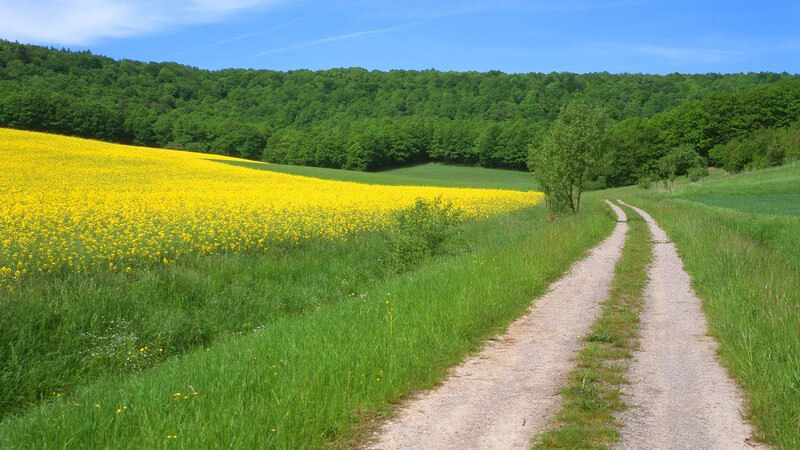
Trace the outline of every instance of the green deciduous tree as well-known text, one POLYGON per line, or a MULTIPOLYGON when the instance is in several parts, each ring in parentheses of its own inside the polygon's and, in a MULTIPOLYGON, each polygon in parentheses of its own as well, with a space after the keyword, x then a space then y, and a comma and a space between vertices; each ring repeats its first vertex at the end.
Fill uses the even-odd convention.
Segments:
POLYGON ((585 184, 589 180, 600 161, 606 145, 609 120, 605 109, 584 101, 574 101, 565 106, 552 124, 540 147, 532 150, 533 154, 530 159, 533 163, 533 171, 537 180, 542 187, 547 197, 547 204, 551 215, 566 212, 578 213, 580 206, 581 197, 585 184))
POLYGON ((492 123, 483 130, 478 136, 474 145, 474 151, 478 158, 479 163, 483 166, 488 167, 496 167, 499 158, 496 153, 499 149, 499 138, 502 132, 502 128, 497 123, 492 123))

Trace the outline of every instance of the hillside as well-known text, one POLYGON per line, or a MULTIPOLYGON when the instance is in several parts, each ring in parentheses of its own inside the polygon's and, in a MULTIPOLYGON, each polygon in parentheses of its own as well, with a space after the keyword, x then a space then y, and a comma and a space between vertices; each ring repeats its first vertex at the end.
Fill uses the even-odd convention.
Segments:
MULTIPOLYGON (((287 288, 281 274, 272 279, 272 292, 287 303, 267 301, 261 288, 242 288, 237 306, 214 300, 211 287, 196 292, 196 280, 164 292, 153 286, 126 300, 105 290, 111 286, 190 264, 211 260, 234 262, 230 274, 242 283, 263 278, 246 272, 260 268, 285 273, 286 267, 272 266, 285 255, 299 271, 290 276, 337 276, 336 283, 358 280, 403 269, 433 252, 434 245, 418 249, 414 241, 387 255, 386 235, 396 227, 401 211, 440 212, 427 224, 432 234, 437 226, 474 221, 534 207, 542 201, 542 193, 492 189, 463 189, 434 186, 404 186, 328 180, 242 167, 240 159, 181 151, 128 146, 35 132, 0 129, 0 184, 0 310, 0 367, 0 416, 47 397, 44 384, 61 393, 106 373, 128 373, 158 364, 169 355, 175 356, 227 333, 247 331, 288 311, 301 311, 351 288, 344 286, 331 290, 329 282, 307 297, 309 286, 301 282, 287 288), (357 264, 349 259, 338 266, 336 248, 355 258, 360 249, 347 249, 347 241, 367 238, 378 255, 364 256, 364 273, 344 274, 357 264), (231 317, 200 319, 198 315, 221 306, 227 310, 242 308, 231 317), (74 286, 54 296, 39 290, 65 281, 95 285, 74 286), (47 328, 28 308, 55 314, 47 328), (148 307, 137 306, 139 294, 148 307), (76 335, 70 331, 74 325, 82 330, 76 335), (165 324, 162 307, 169 308, 165 324)), ((190 269, 205 272, 226 292, 231 281, 211 267, 190 269)), ((446 168, 437 168, 436 174, 447 174, 446 168)), ((390 175, 368 174, 389 179, 390 175)))
MULTIPOLYGON (((430 164, 374 173, 267 164, 189 152, 126 146, 32 132, 0 129, 0 156, 12 170, 0 175, 5 208, 0 225, 7 237, 0 245, 1 354, 0 441, 8 448, 68 443, 77 438, 91 446, 164 444, 165 435, 191 447, 222 436, 253 446, 279 446, 302 442, 314 447, 361 437, 363 427, 410 393, 436 385, 451 368, 530 307, 532 300, 620 224, 597 199, 618 198, 650 210, 675 242, 705 309, 711 332, 721 345, 722 361, 752 402, 746 406, 762 440, 791 448, 798 442, 791 422, 799 407, 794 394, 797 312, 798 223, 787 197, 796 198, 800 170, 791 166, 732 175, 716 170, 704 181, 676 180, 674 191, 629 187, 591 192, 581 215, 549 221, 536 192, 435 188, 435 184, 530 189, 530 175, 515 171, 430 164), (419 197, 445 196, 469 219, 451 223, 432 206, 409 206, 419 197), (433 251, 414 247, 428 238, 439 244, 433 251), (764 358, 740 358, 744 354, 769 355, 764 358), (88 422, 107 431, 78 426, 88 422), (237 418, 233 428, 223 419, 237 418)), ((630 221, 640 244, 638 270, 615 269, 620 286, 643 286, 650 239, 643 222, 630 221)), ((620 244, 611 240, 607 247, 619 252, 620 244)), ((616 431, 618 423, 610 420, 604 426, 616 431)))
MULTIPOLYGON (((655 136, 662 144, 652 151, 640 135, 634 135, 635 149, 630 149, 630 139, 617 139, 618 161, 608 162, 615 169, 594 174, 605 184, 619 185, 636 178, 647 164, 661 156, 659 149, 695 139, 704 123, 695 117, 709 112, 705 105, 692 102, 720 93, 736 98, 737 92, 759 87, 770 89, 776 81, 798 79, 785 73, 680 75, 537 73, 508 75, 500 72, 368 71, 359 68, 285 72, 235 69, 208 71, 172 63, 143 63, 1 41, 0 46, 0 126, 55 132, 116 142, 194 150, 295 165, 374 170, 428 161, 524 169, 529 148, 535 148, 564 104, 578 98, 602 103, 613 120, 643 120, 680 107, 679 112, 644 128, 659 131, 663 128, 677 138, 655 136)), ((771 102, 765 107, 784 112, 781 122, 797 117, 796 108, 786 110, 785 101, 771 102)), ((770 116, 744 124, 745 128, 775 125, 770 116)), ((791 84, 773 90, 795 92, 791 84)), ((758 90, 752 97, 766 97, 758 90)), ((704 156, 707 148, 697 149, 704 156)))
POLYGON ((785 215, 800 215, 800 170, 795 166, 790 165, 756 172, 729 175, 724 178, 716 178, 706 183, 690 185, 678 192, 677 197, 710 205, 758 214, 785 215))
MULTIPOLYGON (((63 446, 76 439, 90 447, 157 447, 174 442, 192 448, 219 439, 244 447, 319 447, 355 435, 357 422, 384 409, 399 395, 439 380, 448 368, 524 310, 530 302, 614 225, 599 205, 589 205, 583 217, 549 223, 539 193, 504 190, 364 184, 307 177, 241 167, 246 161, 189 152, 128 146, 34 132, 1 129, 0 159, 9 170, 0 172, 0 356, 0 448, 63 446)), ((430 165, 406 170, 406 178, 451 184, 465 174, 500 184, 518 185, 521 172, 430 165)), ((398 181, 399 175, 367 174, 398 181)))
POLYGON ((459 166, 436 163, 429 163, 375 172, 368 172, 338 169, 266 163, 258 162, 218 160, 221 162, 249 168, 325 179, 384 185, 432 186, 520 190, 525 191, 538 190, 538 185, 530 172, 469 166, 459 166))
MULTIPOLYGON (((465 218, 480 217, 534 205, 542 199, 540 193, 479 189, 460 189, 439 187, 371 185, 321 179, 242 167, 243 160, 217 155, 212 159, 198 153, 119 145, 34 132, 0 129, 0 160, 6 169, 1 177, 0 233, 16 244, 0 246, 0 268, 11 268, 23 274, 86 271, 98 266, 119 269, 175 260, 185 255, 259 251, 303 240, 327 240, 384 227, 394 211, 407 208, 417 201, 439 199, 460 209, 465 218)), ((0 286, 25 276, 0 273, 0 286)))

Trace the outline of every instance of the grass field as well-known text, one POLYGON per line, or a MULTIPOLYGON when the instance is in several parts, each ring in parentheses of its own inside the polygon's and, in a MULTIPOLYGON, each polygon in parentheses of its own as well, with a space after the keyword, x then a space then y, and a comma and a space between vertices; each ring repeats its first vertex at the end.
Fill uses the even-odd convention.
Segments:
POLYGON ((503 189, 527 191, 536 191, 540 189, 532 175, 528 172, 465 166, 454 166, 437 163, 429 163, 378 172, 365 172, 326 168, 274 164, 246 161, 220 161, 245 167, 262 170, 334 180, 349 181, 368 184, 437 186, 470 188, 503 189))
POLYGON ((728 175, 723 178, 718 176, 704 182, 686 185, 676 193, 678 197, 714 206, 759 214, 786 215, 800 215, 800 167, 785 166, 752 173, 747 173, 728 175))
MULTIPOLYGON (((611 230, 615 222, 606 206, 591 202, 581 217, 549 223, 541 206, 458 226, 446 253, 421 262, 415 269, 357 284, 354 292, 329 293, 328 301, 310 304, 306 309, 263 321, 250 333, 228 335, 202 347, 132 375, 106 375, 61 396, 55 396, 17 417, 7 417, 0 425, 0 448, 61 447, 73 441, 96 447, 157 447, 168 443, 191 449, 209 442, 222 442, 235 447, 314 447, 351 437, 356 425, 386 410, 392 403, 415 389, 433 386, 444 375, 445 369, 479 346, 490 333, 497 332, 525 310, 533 298, 611 230)), ((184 283, 209 277, 232 306, 241 296, 259 293, 225 288, 232 272, 219 272, 213 259, 185 267, 183 262, 176 263, 163 278, 175 283, 166 285, 161 299, 148 300, 137 295, 136 300, 161 312, 172 310, 159 304, 167 294, 181 300, 190 288, 184 283)), ((294 282, 330 287, 302 276, 294 282)), ((129 282, 132 288, 150 277, 142 274, 129 282)), ((366 255, 356 247, 351 258, 362 259, 366 255)), ((261 269, 253 269, 248 276, 257 278, 261 269)), ((250 261, 246 259, 232 267, 243 268, 250 261)), ((348 258, 323 263, 349 263, 348 258)), ((129 287, 126 281, 116 289, 129 287)))
MULTIPOLYGON (((431 187, 382 186, 339 182, 244 169, 208 161, 208 155, 128 146, 13 130, 0 130, 0 159, 9 170, 0 175, 0 286, 4 314, 0 315, 0 380, 0 415, 23 408, 51 394, 58 395, 106 373, 128 373, 146 368, 227 334, 247 332, 271 320, 322 305, 333 298, 352 294, 367 280, 376 280, 395 270, 386 236, 399 234, 396 214, 412 206, 417 199, 446 202, 460 221, 486 217, 538 204, 542 194, 496 190, 431 187)), ((409 236, 411 249, 420 236, 409 236)))
MULTIPOLYGON (((4 216, 8 242, 3 242, 5 267, 20 267, 22 248, 29 273, 6 279, 8 289, 0 290, 0 407, 0 448, 84 446, 141 448, 167 445, 194 448, 209 442, 224 442, 236 447, 317 446, 353 439, 361 423, 388 410, 399 397, 438 382, 449 367, 519 315, 546 286, 611 230, 614 221, 606 207, 594 203, 582 217, 549 223, 536 194, 493 190, 387 187, 335 183, 234 167, 186 153, 125 147, 42 134, 9 131, 3 136, 2 155, 16 168, 2 179, 11 213, 4 216), (159 218, 137 223, 137 230, 153 230, 147 243, 155 251, 177 241, 163 238, 176 217, 196 220, 199 228, 177 227, 213 242, 220 228, 203 228, 209 222, 222 225, 226 237, 237 236, 237 226, 253 234, 252 227, 224 210, 242 215, 242 207, 255 208, 266 198, 290 199, 297 183, 312 183, 296 192, 317 216, 321 207, 357 198, 351 206, 362 215, 379 204, 396 210, 380 214, 385 225, 361 227, 328 237, 292 239, 263 248, 237 247, 211 251, 172 252, 162 261, 137 261, 129 250, 114 252, 114 266, 88 263, 97 258, 85 237, 105 243, 106 232, 125 227, 134 212, 159 218), (395 225, 411 203, 397 200, 416 193, 448 199, 463 213, 448 229, 437 251, 419 251, 418 245, 436 237, 439 225, 423 213, 418 228, 395 225), (37 249, 56 261, 59 253, 45 249, 48 242, 80 251, 86 262, 78 271, 68 264, 56 270, 34 271, 37 249), (29 247, 31 239, 16 238, 52 231, 61 233, 29 247), (184 217, 181 210, 203 211, 206 204, 220 214, 184 217), (410 249, 414 258, 398 267, 398 253, 410 249), (203 181, 202 202, 196 199, 197 190, 189 187, 203 181), (40 210, 52 211, 53 221, 42 220, 40 210), (142 192, 144 197, 125 197, 128 192, 142 192), (74 210, 84 204, 103 208, 74 210), (29 224, 25 234, 18 225, 29 224)), ((434 166, 410 168, 418 184, 453 184, 467 172, 482 173, 481 183, 520 183, 517 172, 504 181, 500 171, 434 166)))
MULTIPOLYGON (((615 219, 599 198, 622 198, 652 213, 676 243, 707 313, 710 329, 720 343, 720 358, 748 396, 748 414, 762 440, 783 448, 800 448, 800 218, 795 200, 800 193, 800 170, 786 167, 738 175, 715 174, 701 183, 678 182, 674 193, 627 188, 592 192, 581 215, 549 222, 537 193, 509 192, 537 189, 527 173, 428 164, 376 173, 272 165, 179 152, 118 146, 110 153, 91 141, 1 130, 0 155, 14 170, 0 173, 0 231, 0 270, 5 284, 0 297, 0 448, 81 447, 145 448, 171 446, 195 449, 213 441, 241 448, 348 446, 357 440, 366 423, 387 413, 407 394, 439 383, 446 371, 521 314, 544 289, 612 229, 615 219), (436 220, 436 209, 414 216, 411 212, 416 198, 446 198, 463 213, 445 226, 436 220), (268 230, 278 237, 265 246, 256 239, 268 230), (325 219, 292 229, 308 217, 325 219), (279 227, 288 212, 298 219, 279 227), (35 269, 58 262, 56 271, 35 269), (445 189, 441 186, 494 189, 445 189), (141 254, 131 248, 153 249, 141 254)), ((556 430, 545 436, 544 446, 597 445, 613 441, 614 427, 610 412, 619 407, 616 388, 622 374, 616 363, 629 349, 646 250, 640 224, 632 214, 632 245, 626 246, 611 296, 564 394, 567 401, 556 430)))
POLYGON ((693 281, 693 286, 702 299, 711 333, 720 341, 720 358, 748 396, 748 416, 754 424, 759 438, 780 448, 800 448, 800 324, 800 218, 796 214, 796 204, 779 202, 781 196, 795 194, 800 184, 800 170, 789 166, 736 175, 679 187, 674 194, 644 192, 636 188, 618 189, 599 194, 623 199, 650 212, 674 241, 693 281), (697 195, 702 195, 707 201, 697 202, 697 195))

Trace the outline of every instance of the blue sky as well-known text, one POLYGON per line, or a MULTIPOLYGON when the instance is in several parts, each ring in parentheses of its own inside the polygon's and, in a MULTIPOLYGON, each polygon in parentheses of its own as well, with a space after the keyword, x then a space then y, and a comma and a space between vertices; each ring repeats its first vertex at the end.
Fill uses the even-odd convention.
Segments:
POLYGON ((506 72, 595 71, 661 73, 680 72, 731 72, 768 71, 800 73, 800 2, 792 1, 531 0, 408 1, 225 0, 0 0, 0 38, 91 51, 98 54, 147 61, 174 61, 203 68, 320 69, 357 66, 372 69, 500 70, 506 72))

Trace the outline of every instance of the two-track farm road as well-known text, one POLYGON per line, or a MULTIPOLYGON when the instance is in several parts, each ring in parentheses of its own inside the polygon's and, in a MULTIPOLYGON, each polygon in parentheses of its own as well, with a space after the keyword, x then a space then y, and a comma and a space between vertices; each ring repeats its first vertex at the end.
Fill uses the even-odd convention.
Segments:
POLYGON ((700 300, 693 290, 675 246, 649 214, 627 204, 647 221, 654 241, 654 258, 649 273, 650 280, 645 290, 645 309, 642 315, 640 348, 636 353, 629 374, 630 385, 625 388, 626 402, 632 407, 621 416, 623 424, 619 449, 729 449, 752 448, 757 445, 750 442, 751 428, 741 417, 742 395, 716 359, 716 341, 707 334, 707 324, 700 300))
POLYGON ((382 427, 369 447, 379 449, 458 449, 495 448, 499 449, 530 448, 531 436, 546 427, 561 403, 558 390, 574 365, 573 359, 581 345, 581 339, 585 336, 600 310, 600 304, 608 295, 616 263, 620 256, 627 229, 624 211, 609 203, 616 213, 619 221, 611 235, 591 251, 588 257, 574 264, 567 275, 551 285, 550 290, 535 302, 529 311, 510 326, 506 334, 491 342, 478 354, 456 367, 442 385, 409 401, 395 418, 382 427))

